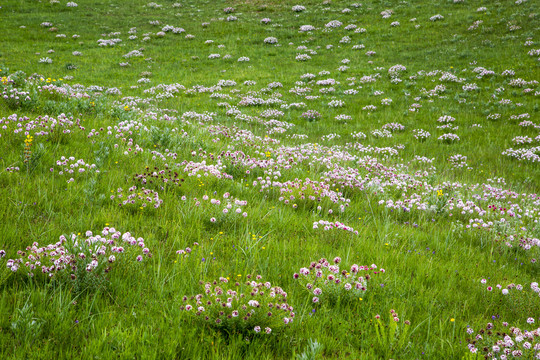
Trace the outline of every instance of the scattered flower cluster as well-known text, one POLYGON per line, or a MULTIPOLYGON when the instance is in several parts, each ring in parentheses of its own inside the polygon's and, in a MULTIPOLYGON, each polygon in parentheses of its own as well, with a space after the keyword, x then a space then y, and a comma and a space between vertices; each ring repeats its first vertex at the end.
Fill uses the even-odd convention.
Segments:
POLYGON ((331 306, 339 302, 347 302, 361 299, 367 290, 368 282, 375 276, 385 273, 384 269, 377 270, 377 265, 365 266, 351 265, 350 268, 340 269, 341 258, 335 257, 331 263, 327 259, 322 258, 316 262, 311 262, 310 266, 301 268, 298 273, 293 274, 293 278, 297 280, 305 291, 309 294, 312 303, 317 304, 327 304, 331 306))
POLYGON ((159 198, 158 192, 150 189, 143 187, 139 189, 134 185, 128 189, 126 194, 122 188, 118 188, 116 191, 116 195, 111 195, 110 198, 112 200, 116 199, 121 201, 118 204, 120 207, 125 206, 136 208, 142 210, 150 205, 157 209, 163 204, 163 200, 159 198))
POLYGON ((100 234, 95 235, 90 231, 85 231, 85 237, 73 234, 68 237, 61 235, 58 242, 40 247, 36 241, 24 250, 17 251, 19 258, 7 260, 7 266, 13 272, 23 272, 33 277, 36 273, 42 273, 52 277, 58 274, 69 274, 70 280, 75 280, 81 273, 88 272, 103 275, 110 271, 113 263, 119 258, 129 258, 133 261, 141 262, 145 256, 151 256, 149 249, 145 246, 144 239, 134 237, 128 232, 122 233, 113 228, 105 227, 100 234))
POLYGON ((246 335, 256 333, 269 334, 273 331, 279 331, 293 322, 295 315, 293 307, 288 303, 287 294, 281 287, 274 286, 269 282, 263 282, 260 275, 247 275, 244 282, 239 274, 234 281, 224 277, 210 282, 201 282, 202 292, 194 296, 183 296, 183 303, 180 308, 196 321, 212 327, 233 333, 237 332, 246 335))

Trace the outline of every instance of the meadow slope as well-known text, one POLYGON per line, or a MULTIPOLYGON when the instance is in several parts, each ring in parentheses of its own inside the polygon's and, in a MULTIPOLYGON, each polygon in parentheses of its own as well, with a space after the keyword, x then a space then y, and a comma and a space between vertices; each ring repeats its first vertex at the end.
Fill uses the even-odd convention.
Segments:
POLYGON ((539 4, 533 0, 333 1, 139 1, 88 0, 80 2, 7 0, 0 7, 0 333, 1 359, 508 359, 516 357, 540 359, 540 194, 540 75, 539 4))

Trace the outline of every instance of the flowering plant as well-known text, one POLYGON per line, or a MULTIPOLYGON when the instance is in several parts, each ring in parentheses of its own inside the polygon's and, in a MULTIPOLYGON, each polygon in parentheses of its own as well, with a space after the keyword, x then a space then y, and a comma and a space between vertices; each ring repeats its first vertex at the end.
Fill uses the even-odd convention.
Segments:
POLYGON ((359 266, 354 264, 350 267, 350 271, 346 270, 340 270, 339 265, 341 258, 335 257, 332 264, 323 257, 317 262, 312 262, 308 268, 301 268, 299 272, 293 275, 294 279, 297 279, 302 286, 309 294, 313 296, 311 301, 315 304, 328 302, 331 306, 339 301, 348 301, 360 298, 367 290, 367 283, 375 275, 385 272, 384 268, 377 272, 377 265, 365 266, 359 266))
MULTIPOLYGON (((486 327, 479 330, 475 333, 472 327, 468 326, 466 332, 471 337, 467 339, 469 351, 474 354, 480 353, 487 359, 499 359, 503 360, 518 357, 540 359, 540 328, 533 329, 529 331, 515 327, 509 327, 508 322, 502 322, 502 327, 496 323, 487 323, 486 327)), ((531 317, 527 319, 527 323, 531 325, 536 321, 531 317)))
POLYGON ((57 243, 40 246, 36 241, 24 251, 18 251, 19 258, 7 260, 7 267, 13 272, 24 272, 31 277, 35 277, 35 272, 47 274, 49 278, 69 279, 73 281, 77 290, 85 290, 89 288, 102 287, 108 280, 104 277, 111 269, 117 258, 126 257, 138 262, 143 261, 143 255, 150 257, 151 253, 144 243, 144 239, 134 237, 128 232, 123 234, 113 228, 105 227, 100 235, 93 235, 92 231, 87 231, 84 237, 73 234, 69 237, 62 235, 57 243), (139 255, 135 256, 138 251, 139 255))
POLYGON ((223 277, 211 282, 200 282, 204 292, 190 297, 184 296, 181 309, 198 322, 223 330, 230 334, 235 333, 250 334, 263 332, 268 334, 291 323, 295 316, 293 308, 287 301, 287 293, 280 287, 272 286, 270 282, 262 282, 260 274, 255 277, 248 275, 245 283, 238 282, 230 283, 228 279, 223 277))

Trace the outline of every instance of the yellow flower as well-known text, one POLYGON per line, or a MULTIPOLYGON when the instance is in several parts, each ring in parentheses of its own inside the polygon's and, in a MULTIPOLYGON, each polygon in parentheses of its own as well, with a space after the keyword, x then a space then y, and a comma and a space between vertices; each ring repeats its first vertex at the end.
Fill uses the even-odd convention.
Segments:
POLYGON ((443 191, 441 190, 437 190, 437 196, 442 196, 443 195, 443 191))
POLYGON ((450 321, 453 322, 456 320, 453 318, 451 318, 450 321))

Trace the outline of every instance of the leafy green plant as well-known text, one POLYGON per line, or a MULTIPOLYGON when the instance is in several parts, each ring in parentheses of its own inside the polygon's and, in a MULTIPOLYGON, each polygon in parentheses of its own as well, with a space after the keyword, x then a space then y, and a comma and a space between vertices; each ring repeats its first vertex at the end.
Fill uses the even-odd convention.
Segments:
POLYGON ((390 312, 390 316, 387 324, 384 323, 379 314, 375 316, 376 321, 373 326, 374 328, 379 351, 387 357, 391 356, 393 354, 398 354, 403 355, 408 347, 410 346, 410 337, 409 333, 410 327, 410 321, 406 320, 401 323, 397 313, 392 309, 390 312))

